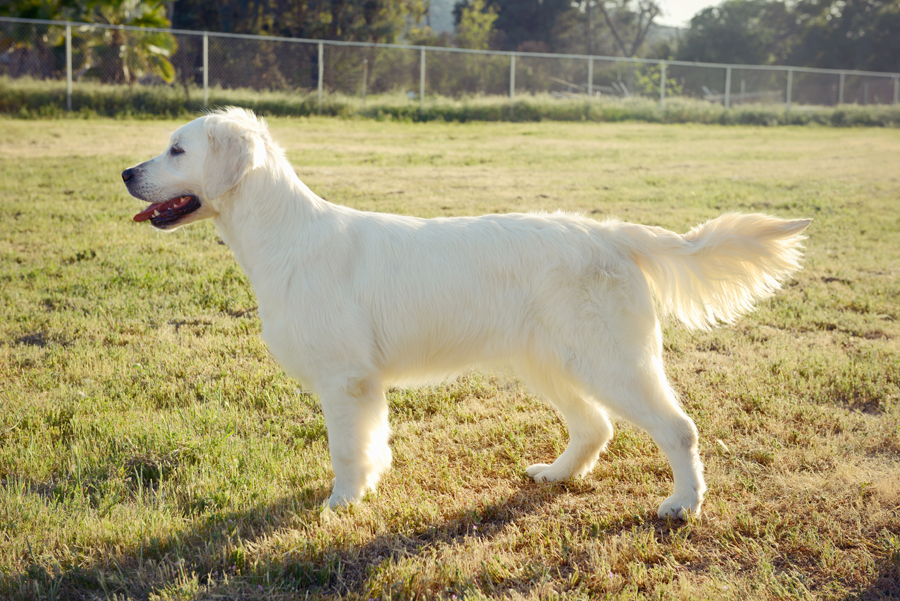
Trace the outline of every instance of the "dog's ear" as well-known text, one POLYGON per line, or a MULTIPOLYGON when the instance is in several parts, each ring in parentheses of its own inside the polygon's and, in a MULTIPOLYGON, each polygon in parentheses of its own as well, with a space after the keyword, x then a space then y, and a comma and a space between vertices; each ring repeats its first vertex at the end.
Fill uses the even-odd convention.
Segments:
POLYGON ((259 132, 243 123, 214 114, 207 119, 206 129, 208 145, 202 173, 204 194, 207 199, 215 199, 237 185, 251 169, 262 165, 265 159, 265 144, 259 132))

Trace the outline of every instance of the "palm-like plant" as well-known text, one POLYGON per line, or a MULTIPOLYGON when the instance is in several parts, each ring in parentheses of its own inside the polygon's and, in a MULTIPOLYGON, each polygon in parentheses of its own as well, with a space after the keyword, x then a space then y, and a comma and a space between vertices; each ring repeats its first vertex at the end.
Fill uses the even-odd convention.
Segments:
MULTIPOLYGON (((84 27, 80 34, 84 37, 85 63, 88 75, 107 81, 131 84, 145 76, 157 76, 167 83, 174 81, 175 70, 170 59, 177 49, 177 41, 171 33, 154 31, 139 32, 116 29, 91 29, 84 27)), ((142 27, 165 28, 169 25, 164 0, 102 0, 91 3, 86 19, 96 23, 142 27)))
MULTIPOLYGON (((170 60, 177 48, 175 37, 166 32, 130 32, 122 30, 99 28, 87 26, 73 28, 75 60, 81 74, 104 81, 131 84, 144 76, 156 76, 169 84, 175 79, 175 70, 170 60)), ((143 27, 165 28, 169 27, 164 0, 14 0, 0 7, 0 14, 21 17, 143 27)), ((61 48, 65 42, 65 28, 58 26, 16 24, 0 30, 0 54, 4 54, 8 72, 15 76, 28 75, 41 78, 58 76, 62 61, 61 48)))

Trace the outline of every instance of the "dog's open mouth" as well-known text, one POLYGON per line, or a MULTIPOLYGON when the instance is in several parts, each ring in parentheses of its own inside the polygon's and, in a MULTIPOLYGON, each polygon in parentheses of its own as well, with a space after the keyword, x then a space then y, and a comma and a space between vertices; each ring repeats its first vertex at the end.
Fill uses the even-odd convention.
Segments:
POLYGON ((133 217, 134 222, 141 222, 149 220, 154 227, 165 227, 175 223, 184 216, 198 210, 201 206, 199 199, 194 196, 189 195, 179 197, 158 203, 154 203, 133 217))

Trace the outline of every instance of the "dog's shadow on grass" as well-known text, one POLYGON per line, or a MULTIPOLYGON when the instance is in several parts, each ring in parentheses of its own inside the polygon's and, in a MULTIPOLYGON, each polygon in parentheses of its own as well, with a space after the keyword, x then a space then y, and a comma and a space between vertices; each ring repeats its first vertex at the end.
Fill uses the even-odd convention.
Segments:
MULTIPOLYGON (((330 512, 321 508, 330 493, 330 487, 309 488, 283 498, 240 511, 215 513, 166 539, 144 541, 99 560, 92 565, 49 566, 36 562, 21 573, 0 575, 0 591, 9 591, 14 599, 49 598, 149 598, 161 593, 162 598, 205 598, 203 594, 226 598, 292 598, 303 595, 369 597, 387 587, 406 586, 403 582, 373 582, 372 576, 397 564, 423 557, 437 557, 443 548, 465 545, 476 539, 491 540, 500 535, 506 527, 534 514, 563 494, 596 494, 592 487, 573 484, 538 485, 524 478, 510 495, 490 503, 462 507, 438 520, 422 522, 412 527, 388 529, 358 544, 348 532, 360 526, 354 512, 378 511, 364 506, 330 512), (311 534, 319 528, 332 530, 317 541, 311 534), (192 595, 198 586, 202 594, 192 595)), ((459 574, 450 579, 445 596, 464 595, 479 586, 476 574, 459 574)), ((595 534, 599 536, 612 536, 643 520, 637 516, 595 534)), ((538 575, 519 586, 537 586, 541 580, 538 575)), ((413 591, 393 591, 391 596, 415 596, 413 591)))
MULTIPOLYGON (((294 540, 276 545, 273 551, 256 556, 253 566, 240 563, 244 560, 241 553, 233 551, 217 554, 228 559, 218 570, 238 572, 244 582, 264 590, 273 584, 279 591, 297 593, 310 592, 356 596, 369 594, 369 577, 392 563, 432 555, 436 549, 466 544, 475 539, 493 539, 508 525, 533 514, 560 495, 573 492, 568 485, 539 485, 524 480, 510 495, 491 503, 463 507, 437 521, 424 522, 410 528, 391 529, 376 535, 363 543, 343 543, 342 527, 356 528, 355 512, 378 511, 367 507, 323 510, 322 505, 331 493, 329 488, 316 489, 250 511, 235 513, 222 520, 210 523, 194 532, 199 545, 201 540, 228 539, 221 531, 223 525, 226 531, 235 523, 247 523, 252 533, 243 543, 252 545, 276 531, 290 532, 290 522, 334 527, 334 542, 319 546, 313 541, 294 540), (279 524, 266 517, 279 515, 288 523, 279 524)), ((210 585, 210 579, 221 581, 225 574, 206 571, 199 577, 202 584, 210 585)), ((471 580, 470 575, 462 575, 461 581, 471 580)))
POLYGON ((890 557, 883 560, 878 571, 878 576, 874 578, 871 586, 858 594, 854 594, 849 597, 851 599, 859 599, 863 601, 873 601, 877 600, 900 599, 900 558, 894 557, 890 557))

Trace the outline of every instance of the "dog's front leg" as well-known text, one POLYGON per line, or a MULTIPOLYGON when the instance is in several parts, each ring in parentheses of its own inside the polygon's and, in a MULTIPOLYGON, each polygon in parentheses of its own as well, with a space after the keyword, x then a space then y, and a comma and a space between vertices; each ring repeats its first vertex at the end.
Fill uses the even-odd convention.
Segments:
POLYGON ((388 406, 381 383, 366 379, 349 379, 324 388, 320 394, 328 432, 329 446, 335 478, 334 487, 328 505, 333 508, 359 501, 367 490, 374 490, 383 474, 389 469, 392 455, 388 443, 389 437, 388 406))

